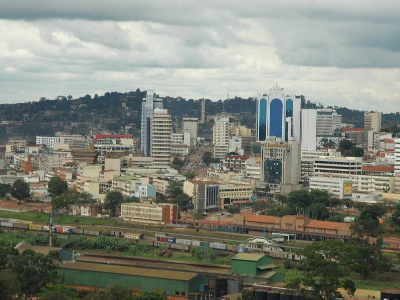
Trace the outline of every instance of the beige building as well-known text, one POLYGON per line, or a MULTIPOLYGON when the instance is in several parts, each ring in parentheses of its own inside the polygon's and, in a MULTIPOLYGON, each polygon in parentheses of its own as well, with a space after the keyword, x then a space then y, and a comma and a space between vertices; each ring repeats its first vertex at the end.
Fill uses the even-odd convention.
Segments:
POLYGON ((379 132, 381 130, 382 122, 382 112, 375 112, 365 111, 364 114, 364 130, 367 131, 379 132))
POLYGON ((378 192, 378 191, 382 192, 393 193, 395 185, 395 176, 366 175, 356 174, 358 175, 350 175, 350 179, 353 183, 353 191, 370 193, 368 192, 378 192))
POLYGON ((313 171, 313 176, 319 177, 323 177, 342 178, 348 179, 350 175, 362 174, 362 157, 331 157, 321 156, 317 158, 314 158, 313 171))
POLYGON ((159 194, 165 195, 170 183, 170 181, 165 179, 159 178, 153 178, 152 183, 155 187, 156 189, 156 193, 159 194))
POLYGON ((232 204, 239 203, 246 201, 246 202, 250 200, 253 195, 253 188, 251 185, 233 184, 226 184, 224 185, 220 185, 219 188, 220 208, 223 209, 227 206, 232 204))
POLYGON ((169 110, 156 108, 154 111, 153 122, 152 126, 151 147, 151 156, 153 159, 153 163, 155 166, 166 167, 170 166, 170 147, 171 141, 172 125, 171 116, 169 110))
POLYGON ((80 184, 77 184, 77 191, 82 192, 86 192, 92 194, 94 199, 98 199, 103 203, 106 196, 106 195, 111 189, 111 183, 106 181, 87 181, 80 184))
POLYGON ((213 135, 214 157, 217 158, 224 158, 227 153, 228 153, 229 149, 229 130, 231 126, 229 122, 229 118, 227 117, 216 117, 214 121, 213 130, 213 135))
POLYGON ((117 176, 113 178, 112 183, 112 190, 116 190, 121 192, 125 197, 127 197, 131 196, 131 194, 135 193, 137 187, 141 185, 149 185, 149 177, 133 176, 127 175, 129 176, 117 176))
POLYGON ((121 205, 121 216, 124 221, 129 221, 137 223, 151 224, 156 225, 164 225, 174 223, 176 223, 177 217, 177 204, 172 204, 164 203, 156 204, 138 203, 125 203, 121 205))

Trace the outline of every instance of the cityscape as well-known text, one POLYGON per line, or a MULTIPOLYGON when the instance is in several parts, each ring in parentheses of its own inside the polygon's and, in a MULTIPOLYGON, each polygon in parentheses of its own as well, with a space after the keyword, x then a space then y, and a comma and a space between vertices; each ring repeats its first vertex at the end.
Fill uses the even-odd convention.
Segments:
POLYGON ((400 299, 400 126, 397 49, 389 40, 395 39, 397 25, 396 4, 365 2, 362 8, 342 1, 337 4, 285 1, 278 3, 221 4, 207 1, 190 3, 120 2, 59 3, 41 0, 36 4, 23 0, 25 8, 13 3, 0 3, 1 37, 0 50, 0 145, 0 299, 229 300, 289 300, 400 299))

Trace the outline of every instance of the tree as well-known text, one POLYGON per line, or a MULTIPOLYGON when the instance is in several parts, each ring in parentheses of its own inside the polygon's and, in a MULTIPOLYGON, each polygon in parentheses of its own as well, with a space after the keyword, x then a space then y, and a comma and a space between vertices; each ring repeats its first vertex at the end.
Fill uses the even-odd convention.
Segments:
POLYGON ((25 180, 21 179, 17 179, 13 184, 10 190, 11 195, 19 200, 19 205, 21 200, 31 197, 30 196, 30 187, 28 183, 25 180))
POLYGON ((226 207, 226 211, 229 213, 234 214, 240 213, 240 208, 239 206, 235 206, 231 205, 226 207))
POLYGON ((59 196, 66 192, 68 188, 68 183, 57 176, 51 178, 48 184, 48 190, 51 196, 59 196))
POLYGON ((305 247, 301 254, 303 258, 296 267, 301 274, 289 283, 289 287, 295 288, 305 298, 319 300, 329 300, 343 297, 337 289, 342 288, 349 294, 353 296, 356 289, 354 282, 343 277, 349 272, 346 256, 349 247, 340 240, 331 240, 327 241, 314 243, 305 247))
POLYGON ((196 176, 196 174, 194 173, 189 172, 182 174, 187 178, 185 179, 189 179, 190 180, 195 178, 196 176))
POLYGON ((394 210, 391 217, 391 221, 395 230, 398 232, 400 231, 400 204, 397 204, 397 205, 394 210))
POLYGON ((110 210, 112 215, 115 216, 122 202, 123 198, 123 196, 121 192, 117 191, 109 191, 111 192, 107 193, 105 200, 105 208, 110 210))
POLYGON ((52 198, 52 201, 51 199, 53 209, 60 209, 66 207, 66 202, 63 196, 56 196, 52 198))
POLYGON ((363 157, 364 153, 364 150, 363 149, 359 147, 353 146, 350 150, 351 155, 355 157, 363 157))
POLYGON ((308 191, 304 190, 297 190, 289 193, 287 201, 288 205, 294 208, 301 213, 303 212, 301 211, 305 209, 312 203, 312 199, 308 191))
POLYGON ((175 198, 173 202, 179 206, 179 208, 184 209, 191 203, 192 197, 191 197, 185 193, 181 193, 183 194, 180 194, 175 198))
POLYGON ((355 204, 355 202, 350 198, 343 198, 342 200, 341 198, 341 203, 344 207, 345 205, 347 210, 347 216, 349 213, 349 208, 354 206, 355 204))
POLYGON ((307 209, 308 216, 315 219, 320 220, 325 220, 329 218, 329 212, 325 205, 322 203, 312 203, 307 209))
POLYGON ((193 212, 193 219, 196 220, 201 220, 205 219, 205 217, 202 210, 200 209, 199 209, 193 212))
POLYGON ((42 288, 40 293, 37 295, 39 300, 67 300, 72 299, 70 300, 79 299, 78 295, 75 289, 70 287, 66 286, 66 284, 54 284, 52 285, 48 285, 42 288))
POLYGON ((18 294, 19 288, 19 284, 17 276, 12 270, 8 269, 4 270, 0 270, 0 300, 5 300, 14 299, 14 295, 18 294))
POLYGON ((11 185, 9 184, 0 184, 0 197, 5 197, 6 195, 6 194, 10 193, 11 185))
POLYGON ((16 273, 18 280, 20 284, 20 289, 22 293, 29 297, 34 295, 38 293, 41 289, 50 283, 54 283, 58 278, 57 270, 58 268, 53 262, 51 258, 44 255, 40 253, 37 253, 31 249, 27 249, 19 255, 15 256, 12 261, 12 271, 16 273))
POLYGON ((354 145, 351 141, 346 139, 342 139, 339 143, 339 148, 342 154, 342 155, 351 149, 354 145))

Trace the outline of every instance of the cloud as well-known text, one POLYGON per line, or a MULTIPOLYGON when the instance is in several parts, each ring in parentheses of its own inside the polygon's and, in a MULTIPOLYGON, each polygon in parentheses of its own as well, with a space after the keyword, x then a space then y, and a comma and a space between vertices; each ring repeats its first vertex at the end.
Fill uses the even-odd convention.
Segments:
POLYGON ((52 98, 61 94, 76 96, 114 91, 128 91, 138 88, 155 90, 161 95, 180 95, 187 98, 210 98, 215 100, 227 98, 228 89, 231 96, 253 97, 259 91, 265 91, 278 82, 287 92, 305 95, 309 100, 346 107, 395 111, 400 92, 399 78, 400 50, 399 26, 397 13, 400 4, 386 1, 334 1, 282 1, 276 2, 253 0, 247 2, 205 1, 107 1, 103 0, 69 1, 30 0, 12 1, 0 0, 0 81, 8 83, 0 86, 0 103, 38 100, 42 96, 52 98))

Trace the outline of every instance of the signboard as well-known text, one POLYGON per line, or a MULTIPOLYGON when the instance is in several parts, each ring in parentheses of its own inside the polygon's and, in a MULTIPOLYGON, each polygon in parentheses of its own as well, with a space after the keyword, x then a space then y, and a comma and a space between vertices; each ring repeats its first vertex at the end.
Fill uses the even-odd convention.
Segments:
POLYGON ((352 197, 352 182, 344 182, 343 185, 343 197, 352 197))

